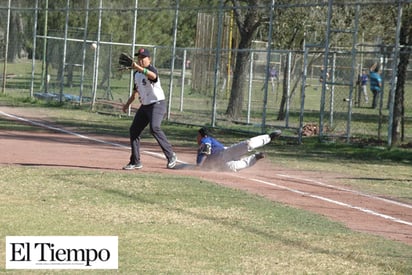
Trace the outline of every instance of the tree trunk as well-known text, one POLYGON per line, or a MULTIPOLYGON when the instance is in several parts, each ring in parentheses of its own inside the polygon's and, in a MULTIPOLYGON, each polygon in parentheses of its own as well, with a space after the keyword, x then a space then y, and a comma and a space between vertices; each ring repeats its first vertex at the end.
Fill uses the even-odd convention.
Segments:
MULTIPOLYGON (((286 117, 286 105, 288 98, 288 85, 287 81, 289 68, 288 67, 287 56, 285 56, 285 60, 282 62, 287 65, 285 65, 283 81, 283 87, 282 98, 279 109, 277 120, 284 120, 286 117)), ((290 71, 291 75, 291 86, 289 90, 290 94, 289 95, 289 100, 292 101, 294 95, 297 89, 297 88, 301 81, 301 75, 296 76, 295 72, 297 63, 298 62, 300 58, 297 54, 293 54, 292 58, 290 71)))
POLYGON ((289 62, 287 62, 287 57, 286 55, 283 61, 283 65, 284 63, 285 65, 283 72, 283 83, 282 87, 283 87, 282 91, 282 95, 277 120, 284 120, 286 115, 285 111, 286 109, 287 92, 288 86, 287 80, 288 80, 289 62))
POLYGON ((393 117, 392 140, 392 144, 395 145, 399 142, 400 132, 400 128, 402 117, 403 112, 404 90, 405 79, 407 66, 408 66, 408 62, 409 54, 400 54, 400 61, 398 67, 398 79, 395 92, 394 109, 393 117), (403 55, 408 56, 407 58, 402 58, 403 55))
MULTIPOLYGON (((399 141, 401 132, 401 123, 403 119, 404 111, 404 88, 406 80, 408 63, 409 63, 410 54, 410 50, 406 47, 402 47, 400 51, 399 62, 398 67, 396 88, 395 92, 394 109, 392 124, 392 131, 391 135, 392 139, 392 145, 396 145, 399 141)), ((402 22, 402 27, 400 33, 400 45, 412 46, 412 7, 411 7, 405 11, 404 16, 402 22)))
POLYGON ((24 33, 23 20, 20 12, 14 11, 11 14, 10 22, 11 20, 10 28, 9 39, 9 47, 8 51, 7 62, 12 63, 14 63, 19 56, 21 58, 20 53, 23 47, 23 39, 24 33))
MULTIPOLYGON (((237 118, 241 116, 242 112, 243 105, 244 99, 244 94, 245 80, 248 79, 248 73, 249 71, 248 66, 250 59, 250 51, 241 51, 236 56, 236 62, 234 71, 229 103, 226 111, 226 115, 232 118, 237 118)), ((249 46, 243 46, 246 48, 249 46)))
MULTIPOLYGON (((233 72, 233 78, 229 103, 226 111, 226 115, 231 118, 238 118, 242 113, 244 97, 244 91, 245 81, 248 77, 250 56, 251 55, 250 51, 239 51, 236 55, 236 61, 235 68, 233 72)), ((252 41, 255 35, 257 28, 262 24, 262 16, 257 9, 247 9, 245 13, 242 13, 241 2, 254 6, 260 6, 261 0, 245 1, 231 0, 234 8, 234 15, 240 34, 240 39, 238 47, 239 50, 250 49, 252 45, 252 41)))

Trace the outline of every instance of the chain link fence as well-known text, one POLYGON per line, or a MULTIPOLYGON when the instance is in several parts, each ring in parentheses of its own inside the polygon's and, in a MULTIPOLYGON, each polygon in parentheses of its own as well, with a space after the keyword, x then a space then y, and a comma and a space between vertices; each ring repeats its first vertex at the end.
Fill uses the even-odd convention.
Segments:
MULTIPOLYGON (((118 1, 114 7, 107 0, 89 2, 61 1, 60 5, 46 10, 49 20, 60 17, 67 18, 65 27, 60 29, 46 29, 44 1, 17 3, 0 2, 0 55, 3 59, 2 87, 4 92, 11 93, 19 91, 33 97, 64 102, 89 107, 95 111, 119 115, 123 103, 127 101, 132 89, 132 72, 119 70, 117 60, 121 52, 133 53, 140 47, 148 48, 152 54, 152 63, 158 68, 160 80, 168 101, 167 121, 192 125, 206 125, 255 133, 268 132, 276 128, 284 128, 286 136, 295 137, 302 135, 318 135, 321 127, 323 132, 321 138, 334 140, 343 137, 351 140, 364 139, 387 140, 391 114, 389 109, 393 62, 394 46, 382 48, 382 44, 358 44, 355 51, 333 48, 327 57, 327 79, 321 82, 325 60, 325 49, 319 46, 319 42, 325 37, 324 26, 317 31, 313 26, 308 26, 312 31, 304 36, 305 40, 301 49, 275 49, 264 41, 268 38, 259 33, 249 49, 236 49, 241 39, 231 10, 220 7, 196 7, 169 3, 161 10, 172 31, 167 38, 154 35, 153 44, 135 43, 139 39, 139 20, 157 17, 159 9, 143 5, 133 8, 131 1, 118 1), (375 62, 382 64, 383 91, 379 98, 378 109, 371 108, 372 94, 368 86, 366 102, 357 77, 375 62), (230 118, 227 114, 236 68, 236 57, 242 52, 248 52, 250 58, 242 65, 246 71, 241 80, 242 93, 241 114, 230 118), (196 18, 196 37, 188 47, 178 47, 173 44, 184 31, 175 27, 175 20, 179 20, 183 11, 186 17, 196 18), (117 26, 112 25, 113 16, 128 18, 127 22, 117 26), (17 33, 25 33, 26 45, 18 47, 17 33), (118 40, 116 29, 129 33, 129 39, 118 40), (97 31, 89 27, 87 22, 93 19, 101 25, 97 31), (74 18, 82 22, 75 27, 70 24, 74 18), (21 28, 15 22, 21 22, 21 28), (7 33, 14 33, 8 38, 7 33)), ((410 64, 406 76, 403 103, 403 112, 401 128, 403 143, 412 143, 412 69, 410 64)), ((270 6, 257 7, 269 18, 270 6)), ((397 2, 384 1, 380 4, 393 8, 397 2)), ((291 10, 301 8, 291 4, 281 8, 291 10)), ((370 6, 360 6, 361 13, 370 6)), ((318 7, 325 8, 325 2, 318 7)))

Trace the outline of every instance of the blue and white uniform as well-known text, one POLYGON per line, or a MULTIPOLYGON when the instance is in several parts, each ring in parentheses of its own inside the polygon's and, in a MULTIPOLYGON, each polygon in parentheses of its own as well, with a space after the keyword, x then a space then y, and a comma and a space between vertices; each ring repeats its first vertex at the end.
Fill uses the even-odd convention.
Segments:
POLYGON ((264 134, 266 135, 260 135, 227 147, 214 138, 206 135, 201 138, 199 142, 199 147, 197 153, 197 157, 196 161, 197 165, 202 166, 209 169, 213 169, 237 171, 254 165, 257 161, 256 154, 245 156, 248 153, 255 149, 263 146, 271 141, 270 135, 264 134))

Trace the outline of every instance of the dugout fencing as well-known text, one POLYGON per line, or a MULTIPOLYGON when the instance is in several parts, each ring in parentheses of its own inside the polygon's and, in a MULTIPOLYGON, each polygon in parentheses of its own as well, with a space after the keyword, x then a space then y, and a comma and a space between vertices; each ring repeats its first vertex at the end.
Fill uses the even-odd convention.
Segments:
MULTIPOLYGON (((140 47, 146 47, 151 51, 153 64, 158 68, 160 77, 168 102, 167 121, 199 126, 204 125, 253 133, 269 132, 276 128, 282 128, 287 136, 301 139, 306 135, 319 135, 322 140, 369 138, 379 140, 388 140, 391 119, 393 112, 390 105, 394 86, 398 80, 394 78, 399 60, 399 48, 395 47, 397 32, 393 33, 393 44, 386 44, 381 41, 362 41, 362 22, 352 21, 349 32, 333 21, 334 15, 329 9, 334 6, 334 1, 303 5, 289 4, 275 7, 267 2, 256 8, 267 14, 268 21, 264 31, 278 26, 272 13, 276 9, 299 11, 308 8, 318 8, 324 10, 319 27, 314 22, 303 25, 301 47, 292 49, 280 49, 267 42, 276 39, 270 35, 257 35, 250 48, 237 48, 240 38, 235 23, 232 10, 217 1, 217 5, 193 6, 189 3, 176 1, 155 8, 143 1, 118 1, 114 4, 107 0, 77 2, 70 0, 55 2, 45 10, 46 0, 38 0, 28 3, 15 3, 4 1, 0 2, 0 26, 3 31, 0 43, 3 60, 2 89, 4 93, 18 91, 33 97, 57 101, 64 101, 103 113, 121 115, 120 106, 127 100, 132 88, 132 72, 118 69, 117 58, 121 52, 133 53, 140 47), (381 63, 384 85, 377 109, 371 109, 372 94, 368 88, 369 103, 365 101, 358 82, 360 72, 375 62, 381 63), (158 36, 149 43, 137 43, 134 41, 148 41, 139 36, 139 19, 148 16, 154 18, 163 11, 164 23, 174 27, 167 37, 158 36), (250 57, 243 63, 244 71, 241 80, 242 94, 241 113, 235 117, 228 117, 227 112, 236 72, 236 57, 246 51, 250 57), (188 45, 176 46, 181 30, 176 23, 183 18, 183 12, 185 17, 196 18, 196 38, 188 45), (338 39, 350 41, 355 33, 359 39, 352 46, 325 47, 325 37, 334 38, 332 30, 340 29, 338 39), (30 45, 23 47, 19 46, 19 36, 14 34, 21 32, 18 22, 24 25, 25 43, 30 45), (51 27, 53 18, 65 18, 59 30, 51 27), (324 66, 330 77, 323 83, 319 81, 324 66), (278 72, 277 77, 271 77, 268 71, 273 68, 278 72), (124 23, 113 27, 113 20, 124 23), (133 18, 123 22, 116 18, 133 18), (157 44, 162 39, 168 43, 157 44), (91 47, 94 42, 98 48, 91 47), (119 35, 121 30, 126 36, 119 35)), ((412 70, 410 64, 406 74, 401 129, 394 129, 401 132, 404 143, 412 142, 412 70)), ((348 1, 345 11, 362 16, 362 12, 377 3, 348 1)), ((381 1, 380 5, 398 11, 411 1, 381 1)))

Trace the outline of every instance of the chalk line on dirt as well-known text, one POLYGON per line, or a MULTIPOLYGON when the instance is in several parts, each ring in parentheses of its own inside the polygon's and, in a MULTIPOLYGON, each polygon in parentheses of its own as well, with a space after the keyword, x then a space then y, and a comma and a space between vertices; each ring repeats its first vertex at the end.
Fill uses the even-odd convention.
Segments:
MULTIPOLYGON (((245 178, 249 180, 274 187, 294 193, 305 196, 328 202, 334 204, 353 209, 372 215, 392 221, 398 223, 407 225, 412 227, 412 222, 405 221, 394 217, 377 212, 369 209, 349 204, 318 195, 307 192, 302 191, 277 184, 257 179, 251 178, 245 178)), ((380 197, 370 196, 368 197, 375 199, 380 197)), ((239 176, 237 177, 245 179, 244 177, 239 176)))
MULTIPOLYGON (((84 139, 108 145, 110 145, 124 149, 130 149, 130 147, 118 143, 110 142, 103 140, 87 136, 74 132, 64 129, 52 126, 42 123, 30 120, 25 118, 10 114, 0 111, 1 115, 25 122, 30 124, 44 128, 55 131, 75 136, 84 139)), ((165 159, 165 157, 159 153, 147 151, 142 152, 156 157, 165 159)), ((178 160, 178 162, 182 162, 178 160)))
POLYGON ((369 194, 354 190, 346 188, 336 186, 327 184, 324 183, 316 180, 304 178, 293 176, 281 174, 277 174, 277 176, 293 179, 299 180, 300 181, 304 181, 316 184, 317 185, 322 186, 341 191, 349 192, 357 195, 383 201, 385 202, 412 209, 412 205, 407 204, 381 197, 375 196, 369 194))

